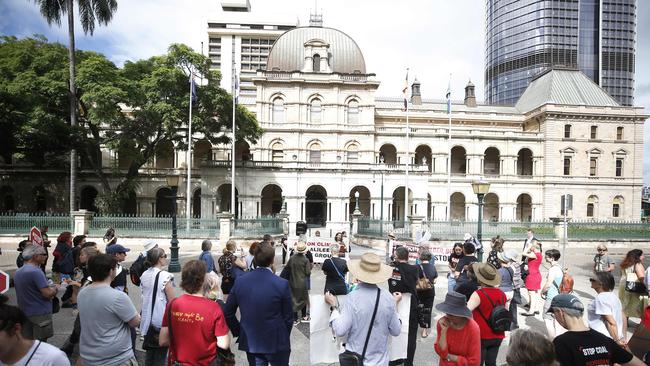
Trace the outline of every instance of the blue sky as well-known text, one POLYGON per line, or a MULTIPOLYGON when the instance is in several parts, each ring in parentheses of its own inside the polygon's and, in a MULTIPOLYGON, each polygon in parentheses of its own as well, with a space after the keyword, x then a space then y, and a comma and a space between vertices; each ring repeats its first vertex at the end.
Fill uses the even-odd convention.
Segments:
MULTIPOLYGON (((324 25, 343 30, 357 41, 363 52, 369 72, 374 72, 381 83, 378 94, 382 96, 397 96, 402 88, 405 67, 409 67, 422 84, 423 98, 443 98, 449 78, 452 73, 452 98, 459 99, 463 98, 463 89, 469 78, 476 86, 476 94, 481 101, 483 94, 484 0, 409 0, 409 6, 399 6, 394 0, 328 0, 317 4, 324 16, 324 25)), ((113 21, 106 27, 97 27, 94 36, 84 35, 78 23, 76 29, 77 48, 101 52, 118 65, 122 65, 126 60, 136 60, 163 53, 171 43, 185 43, 199 51, 202 40, 206 40, 206 25, 208 20, 223 18, 218 0, 118 0, 118 10, 113 21)), ((21 37, 42 34, 50 40, 67 44, 67 26, 48 26, 32 0, 0 0, 0 34, 21 37)), ((650 112, 650 12, 650 0, 638 0, 636 75, 635 105, 646 106, 646 113, 650 112)), ((299 19, 301 24, 307 24, 310 8, 315 8, 309 0, 251 0, 253 12, 264 14, 277 14, 280 8, 288 18, 299 19)), ((650 122, 645 122, 644 183, 650 186, 650 122)))

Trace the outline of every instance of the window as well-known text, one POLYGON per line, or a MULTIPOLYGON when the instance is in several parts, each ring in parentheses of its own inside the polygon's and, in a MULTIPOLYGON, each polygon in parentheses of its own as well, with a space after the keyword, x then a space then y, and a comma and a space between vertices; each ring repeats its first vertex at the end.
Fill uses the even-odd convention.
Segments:
POLYGON ((616 196, 613 201, 612 208, 612 217, 616 218, 620 217, 623 201, 623 198, 620 196, 616 196))
POLYGON ((320 144, 316 143, 315 143, 310 147, 309 154, 309 162, 314 163, 320 163, 321 161, 321 155, 320 144))
POLYGON ((570 175, 571 173, 571 158, 567 157, 564 158, 563 170, 563 174, 566 176, 570 175))
POLYGON ((597 175, 597 158, 595 157, 591 157, 590 159, 589 176, 593 176, 592 177, 597 175))
POLYGON ((273 100, 272 113, 272 122, 274 122, 279 123, 284 122, 284 103, 282 98, 276 98, 273 100))
POLYGON ((315 72, 319 72, 320 70, 320 63, 321 65, 320 55, 318 54, 314 54, 313 57, 313 71, 315 72))
POLYGON ((281 143, 277 142, 272 145, 271 150, 272 148, 271 155, 271 160, 275 162, 279 162, 284 160, 284 157, 283 146, 281 143))
POLYGON ((351 144, 348 148, 346 154, 347 152, 347 161, 350 162, 357 162, 359 153, 358 152, 358 146, 355 144, 351 144))
POLYGON ((348 123, 352 124, 358 122, 359 114, 359 103, 355 100, 353 100, 348 103, 348 114, 347 112, 348 118, 348 123))
POLYGON ((617 127, 616 136, 616 140, 623 140, 623 131, 624 131, 623 127, 617 127))
POLYGON ((623 175, 623 167, 624 159, 622 158, 616 158, 615 171, 615 176, 618 177, 622 177, 623 175))
POLYGON ((571 138, 571 125, 568 124, 564 126, 564 138, 571 138))
POLYGON ((597 139, 597 126, 591 126, 590 131, 590 139, 597 139))
POLYGON ((322 105, 320 100, 318 99, 313 99, 310 105, 310 122, 315 123, 320 123, 321 121, 321 117, 322 105))
POLYGON ((586 216, 589 217, 593 217, 594 215, 594 204, 592 203, 588 203, 587 206, 587 212, 586 216))

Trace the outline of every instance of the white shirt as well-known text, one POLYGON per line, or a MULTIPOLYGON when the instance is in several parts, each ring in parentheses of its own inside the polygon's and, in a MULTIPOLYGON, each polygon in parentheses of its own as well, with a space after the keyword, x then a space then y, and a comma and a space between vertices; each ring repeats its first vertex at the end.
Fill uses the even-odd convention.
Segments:
POLYGON ((173 281, 173 275, 166 271, 161 271, 159 268, 151 267, 144 272, 141 277, 142 302, 140 330, 142 335, 146 335, 150 323, 155 327, 159 329, 162 327, 162 320, 167 303, 166 295, 164 290, 166 285, 169 281, 173 281), (153 318, 151 315, 151 305, 153 287, 157 273, 160 273, 157 289, 155 304, 153 312, 153 318))
POLYGON ((25 365, 33 366, 70 366, 70 363, 65 353, 53 346, 45 342, 38 341, 34 341, 33 345, 28 351, 24 357, 23 357, 17 362, 13 364, 6 364, 0 361, 0 366, 27 366, 25 365), (34 352, 35 348, 37 352, 34 352), (27 364, 28 359, 29 363, 27 364))
POLYGON ((611 292, 603 292, 597 295, 592 303, 588 307, 588 319, 589 327, 611 338, 604 321, 602 320, 601 315, 613 315, 617 326, 617 334, 620 338, 624 336, 623 331, 623 325, 622 306, 620 301, 614 293, 610 291, 611 292))

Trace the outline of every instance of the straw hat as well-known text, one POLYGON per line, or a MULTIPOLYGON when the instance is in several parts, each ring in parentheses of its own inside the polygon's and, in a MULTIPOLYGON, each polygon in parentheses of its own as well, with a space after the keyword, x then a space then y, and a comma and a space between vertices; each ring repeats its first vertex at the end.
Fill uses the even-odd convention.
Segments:
POLYGON ((348 267, 353 276, 362 282, 370 284, 377 284, 388 280, 392 274, 392 268, 384 264, 379 256, 373 253, 364 253, 359 260, 350 260, 348 267))
POLYGON ((478 280, 482 283, 489 286, 498 286, 501 282, 501 276, 498 272, 495 267, 487 263, 483 263, 475 262, 471 265, 478 280))
POLYGON ((394 240, 396 239, 395 235, 393 231, 388 232, 388 235, 387 235, 389 239, 394 240))
POLYGON ((302 242, 301 242, 297 244, 296 251, 299 253, 304 253, 307 249, 306 243, 302 242))
POLYGON ((497 253, 497 256, 500 261, 507 263, 514 262, 518 256, 517 252, 513 250, 508 250, 506 251, 497 253))
POLYGON ((451 291, 446 294, 445 301, 434 306, 440 312, 451 315, 468 318, 472 318, 472 312, 468 309, 466 300, 465 296, 457 292, 451 291))

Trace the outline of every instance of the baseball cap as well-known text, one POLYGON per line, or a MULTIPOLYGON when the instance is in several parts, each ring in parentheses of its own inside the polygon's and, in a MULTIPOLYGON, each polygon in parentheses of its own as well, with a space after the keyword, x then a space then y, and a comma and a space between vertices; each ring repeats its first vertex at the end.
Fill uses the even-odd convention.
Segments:
POLYGON ((107 255, 108 254, 125 253, 130 251, 130 249, 123 246, 119 244, 115 244, 113 245, 107 246, 106 251, 107 255))
POLYGON ((553 298, 550 306, 547 313, 552 313, 554 308, 560 308, 571 309, 580 311, 584 311, 584 306, 580 300, 576 296, 569 294, 558 294, 553 298))

